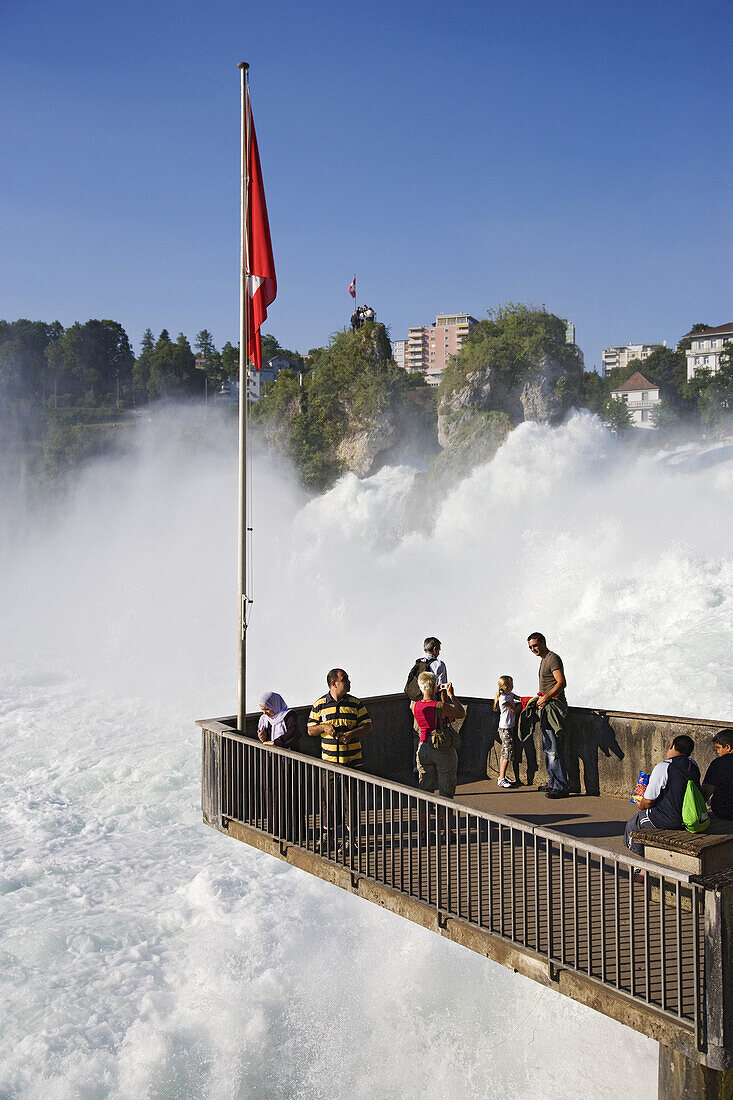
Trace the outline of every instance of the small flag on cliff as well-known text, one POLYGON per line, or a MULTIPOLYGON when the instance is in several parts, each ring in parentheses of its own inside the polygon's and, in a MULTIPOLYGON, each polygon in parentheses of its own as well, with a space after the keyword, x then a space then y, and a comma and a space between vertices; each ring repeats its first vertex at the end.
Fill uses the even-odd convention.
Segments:
POLYGON ((249 146, 248 166, 249 170, 249 198, 246 237, 246 257, 248 325, 247 355, 258 371, 261 367, 261 347, 260 328, 267 316, 267 307, 274 301, 277 291, 277 282, 257 143, 250 101, 247 94, 249 146))
POLYGON ((348 292, 352 298, 356 299, 356 274, 348 288, 348 292))

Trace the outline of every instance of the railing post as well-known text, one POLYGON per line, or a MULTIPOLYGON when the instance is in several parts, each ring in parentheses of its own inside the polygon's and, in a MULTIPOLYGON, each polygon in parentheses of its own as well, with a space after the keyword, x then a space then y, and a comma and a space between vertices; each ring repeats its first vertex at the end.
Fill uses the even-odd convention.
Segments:
POLYGON ((708 1064, 719 1070, 728 1070, 733 1062, 733 881, 705 890, 704 964, 705 968, 705 988, 703 1002, 705 1025, 705 1046, 708 1064))
POLYGON ((733 925, 733 881, 729 885, 727 881, 704 890, 704 991, 700 1008, 701 1016, 698 1040, 701 1049, 699 1061, 660 1044, 658 1078, 658 1099, 663 1100, 721 1100, 733 1095, 733 925))
POLYGON ((221 734, 202 727, 202 781, 201 798, 203 819, 205 823, 218 829, 222 827, 221 808, 221 784, 222 778, 221 755, 221 734))

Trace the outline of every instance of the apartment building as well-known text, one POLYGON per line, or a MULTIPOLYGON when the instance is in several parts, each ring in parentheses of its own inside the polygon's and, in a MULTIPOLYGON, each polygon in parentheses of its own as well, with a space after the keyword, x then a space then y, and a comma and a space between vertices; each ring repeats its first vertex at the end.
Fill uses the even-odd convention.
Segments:
POLYGON ((618 368, 626 368, 631 360, 636 359, 643 361, 656 349, 660 347, 666 347, 666 340, 661 344, 631 344, 616 346, 603 350, 602 355, 602 372, 605 377, 612 370, 618 368))
POLYGON ((718 371, 720 356, 725 342, 733 342, 733 322, 720 326, 708 328, 703 331, 692 334, 690 347, 686 352, 687 376, 688 381, 693 377, 696 371, 705 369, 714 374, 718 371))
POLYGON ((449 356, 456 354, 468 334, 479 322, 467 313, 437 315, 435 320, 429 327, 417 326, 409 328, 407 341, 394 341, 394 356, 396 361, 408 371, 421 371, 429 385, 438 385, 449 356))

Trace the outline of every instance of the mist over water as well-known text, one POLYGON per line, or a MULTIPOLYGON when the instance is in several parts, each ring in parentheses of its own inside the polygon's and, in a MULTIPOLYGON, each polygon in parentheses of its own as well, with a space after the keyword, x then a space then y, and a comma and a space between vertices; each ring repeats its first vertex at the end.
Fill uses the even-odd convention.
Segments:
MULTIPOLYGON (((613 1098, 656 1089, 656 1044, 425 931, 218 834, 201 825, 197 718, 231 714, 236 700, 236 460, 230 424, 189 411, 162 413, 141 426, 130 456, 88 467, 62 510, 34 522, 23 546, 0 543, 0 590, 4 628, 0 646, 0 847, 0 1095, 30 1097, 566 1097, 582 1090, 613 1098)), ((733 579, 729 522, 733 460, 724 447, 641 454, 613 440, 594 417, 577 413, 560 429, 527 423, 513 432, 493 461, 454 485, 430 534, 404 533, 403 506, 415 471, 391 467, 364 481, 346 475, 330 493, 309 500, 286 468, 264 455, 256 458, 253 489, 255 598, 249 636, 250 708, 263 690, 275 688, 294 706, 322 693, 326 668, 344 664, 361 696, 398 690, 425 634, 436 633, 458 693, 493 694, 497 675, 510 672, 523 695, 536 686, 537 667, 524 642, 530 630, 541 629, 565 659, 571 703, 722 718, 733 717, 733 579)))

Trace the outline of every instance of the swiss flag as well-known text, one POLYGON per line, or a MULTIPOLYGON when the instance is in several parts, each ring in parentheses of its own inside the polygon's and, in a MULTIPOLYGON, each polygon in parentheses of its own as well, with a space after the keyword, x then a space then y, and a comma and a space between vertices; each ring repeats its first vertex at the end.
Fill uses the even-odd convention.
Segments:
POLYGON ((267 316, 267 308, 274 300, 278 291, 258 149, 249 96, 247 96, 247 105, 249 128, 249 205, 245 239, 245 254, 248 321, 248 334, 247 355, 258 371, 261 367, 261 349, 260 328, 267 316))
POLYGON ((356 297, 356 274, 348 288, 348 293, 355 299, 356 297))

